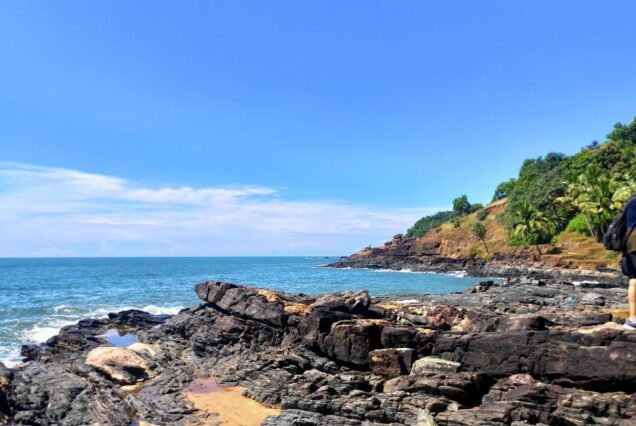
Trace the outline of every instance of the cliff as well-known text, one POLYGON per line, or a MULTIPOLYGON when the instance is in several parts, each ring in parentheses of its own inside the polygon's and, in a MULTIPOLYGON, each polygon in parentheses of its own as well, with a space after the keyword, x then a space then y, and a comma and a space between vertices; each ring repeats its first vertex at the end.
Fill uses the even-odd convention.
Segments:
POLYGON ((527 268, 558 274, 596 275, 600 272, 618 276, 617 263, 619 255, 605 250, 602 245, 591 238, 582 236, 571 232, 564 232, 554 244, 541 244, 537 246, 525 247, 514 246, 509 243, 506 230, 497 217, 506 208, 506 198, 485 206, 487 216, 481 221, 486 229, 485 245, 472 231, 472 226, 478 220, 475 213, 462 217, 457 225, 449 222, 432 229, 424 236, 417 238, 407 238, 400 233, 380 247, 367 247, 350 256, 342 258, 339 262, 329 266, 340 267, 357 267, 407 269, 425 271, 448 272, 459 270, 464 270, 473 275, 482 276, 497 272, 504 275, 524 275, 527 268))

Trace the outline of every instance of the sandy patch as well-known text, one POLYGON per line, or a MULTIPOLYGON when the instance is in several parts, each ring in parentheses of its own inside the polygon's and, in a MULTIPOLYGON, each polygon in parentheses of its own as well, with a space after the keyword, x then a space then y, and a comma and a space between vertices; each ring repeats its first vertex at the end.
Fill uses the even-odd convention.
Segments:
POLYGON ((242 395, 245 389, 242 387, 230 387, 224 388, 218 385, 213 379, 208 378, 206 379, 197 379, 189 385, 185 395, 193 404, 197 409, 206 411, 217 415, 212 423, 230 426, 260 426, 266 417, 280 415, 283 411, 279 409, 274 409, 266 407, 255 401, 242 395))

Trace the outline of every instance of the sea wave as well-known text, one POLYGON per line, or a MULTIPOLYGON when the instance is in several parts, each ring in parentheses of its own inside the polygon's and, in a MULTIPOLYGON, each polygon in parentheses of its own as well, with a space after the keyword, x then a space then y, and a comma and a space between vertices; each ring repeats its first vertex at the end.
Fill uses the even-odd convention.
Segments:
MULTIPOLYGON (((62 305, 53 306, 52 310, 56 313, 38 322, 29 328, 17 333, 17 337, 21 344, 40 344, 45 342, 52 337, 58 334, 63 327, 77 323, 81 319, 90 317, 95 318, 103 318, 107 317, 108 313, 117 312, 133 309, 141 310, 156 315, 175 315, 184 308, 181 306, 159 306, 150 304, 142 307, 126 305, 120 306, 105 306, 100 308, 88 310, 77 307, 62 305)), ((22 358, 20 355, 20 347, 16 345, 9 346, 0 346, 0 361, 9 367, 13 366, 20 362, 22 358)))
POLYGON ((4 364, 7 367, 11 368, 20 363, 22 359, 19 348, 15 347, 6 347, 0 346, 0 363, 4 364))

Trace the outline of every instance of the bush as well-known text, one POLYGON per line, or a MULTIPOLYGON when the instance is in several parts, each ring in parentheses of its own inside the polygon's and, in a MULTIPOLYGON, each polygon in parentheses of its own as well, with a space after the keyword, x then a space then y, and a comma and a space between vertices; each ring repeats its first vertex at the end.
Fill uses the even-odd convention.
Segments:
POLYGON ((476 215, 477 220, 482 221, 488 216, 488 210, 484 208, 479 208, 481 209, 477 210, 476 215))
POLYGON ((453 211, 442 211, 432 215, 426 216, 418 220, 412 227, 407 230, 407 237, 420 237, 426 234, 431 229, 449 221, 454 215, 453 211))
POLYGON ((451 220, 451 224, 452 224, 454 228, 459 228, 461 225, 461 219, 458 217, 453 217, 451 220))
POLYGON ((566 231, 576 233, 580 235, 587 236, 591 236, 589 227, 585 219, 582 215, 578 215, 571 219, 566 227, 566 231))

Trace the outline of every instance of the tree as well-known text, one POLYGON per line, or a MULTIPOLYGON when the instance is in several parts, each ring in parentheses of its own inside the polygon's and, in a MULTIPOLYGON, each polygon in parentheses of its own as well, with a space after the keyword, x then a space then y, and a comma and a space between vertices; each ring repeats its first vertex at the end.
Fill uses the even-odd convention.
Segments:
POLYGON ((461 216, 471 213, 471 206, 466 195, 462 195, 453 200, 453 212, 461 216))
POLYGON ((423 217, 416 222, 412 227, 407 230, 406 237, 420 237, 427 234, 429 230, 440 225, 449 221, 455 216, 454 212, 450 211, 442 211, 431 215, 423 217))
POLYGON ((542 254, 538 245, 548 230, 548 220, 541 212, 526 203, 522 205, 515 215, 515 224, 513 228, 513 233, 528 243, 534 245, 539 256, 542 254))
POLYGON ((517 180, 512 178, 507 181, 500 183, 497 187, 493 196, 492 201, 493 202, 500 200, 504 198, 508 197, 514 188, 517 180))
POLYGON ((472 231, 475 236, 481 240, 484 245, 487 254, 489 254, 489 250, 485 240, 487 234, 487 230, 483 223, 481 221, 477 221, 473 224, 472 229, 472 231))
POLYGON ((592 236, 600 242, 609 224, 625 202, 636 190, 636 183, 629 173, 621 176, 612 177, 608 176, 606 170, 593 163, 576 180, 569 185, 566 197, 560 197, 557 201, 569 200, 579 211, 581 215, 585 220, 592 236))

